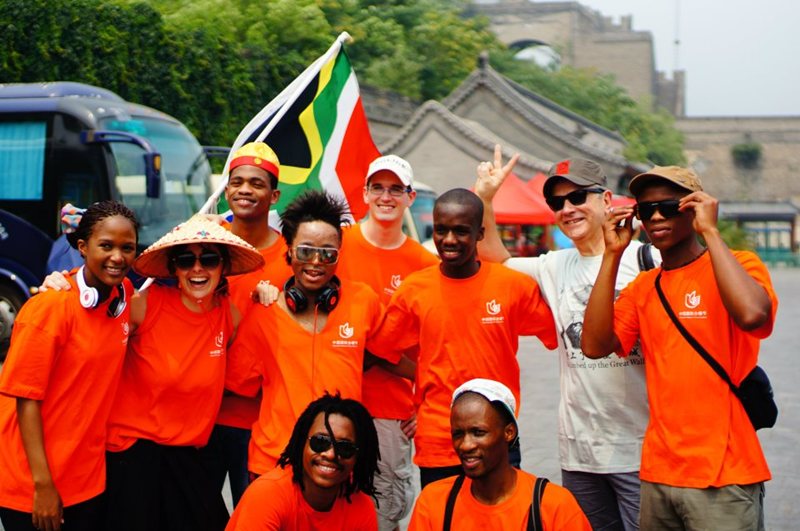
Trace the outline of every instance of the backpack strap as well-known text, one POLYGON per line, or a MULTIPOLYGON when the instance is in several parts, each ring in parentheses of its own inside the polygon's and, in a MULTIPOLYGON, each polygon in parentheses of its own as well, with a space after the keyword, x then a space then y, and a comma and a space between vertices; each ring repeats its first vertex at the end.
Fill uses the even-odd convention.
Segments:
POLYGON ((527 525, 527 531, 543 531, 543 526, 541 518, 541 502, 544 490, 549 481, 547 478, 537 477, 533 491, 533 498, 529 514, 527 525))
POLYGON ((648 242, 640 246, 637 250, 637 259, 640 271, 647 271, 651 269, 655 268, 655 263, 654 259, 652 255, 652 243, 648 242))
POLYGON ((443 525, 443 531, 450 531, 454 507, 456 499, 465 479, 465 475, 463 473, 458 475, 448 495, 445 510, 443 525))

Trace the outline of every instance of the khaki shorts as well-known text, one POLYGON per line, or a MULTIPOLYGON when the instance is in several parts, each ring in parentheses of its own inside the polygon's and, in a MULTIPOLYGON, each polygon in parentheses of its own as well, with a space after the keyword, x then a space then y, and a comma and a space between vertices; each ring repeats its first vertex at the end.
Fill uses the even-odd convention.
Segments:
POLYGON ((412 486, 412 476, 413 472, 411 454, 411 442, 403 433, 400 427, 401 421, 392 419, 375 419, 374 422, 379 439, 380 457, 378 464, 379 473, 374 476, 374 485, 379 493, 377 509, 379 527, 379 531, 387 531, 395 529, 400 521, 410 512, 413 504, 414 490, 412 486))
POLYGON ((730 485, 722 487, 694 488, 676 487, 641 480, 640 530, 705 530, 710 529, 752 531, 764 530, 763 502, 765 489, 763 482, 745 485, 730 485))

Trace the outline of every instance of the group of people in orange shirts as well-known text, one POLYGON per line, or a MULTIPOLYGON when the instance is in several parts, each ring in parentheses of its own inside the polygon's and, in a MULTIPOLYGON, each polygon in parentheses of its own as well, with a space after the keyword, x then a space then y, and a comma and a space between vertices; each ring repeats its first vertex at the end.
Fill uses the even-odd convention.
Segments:
MULTIPOLYGON (((295 198, 281 215, 281 234, 268 227, 269 208, 279 200, 280 160, 265 143, 243 145, 232 157, 225 194, 234 216, 229 226, 197 215, 164 236, 135 259, 137 222, 131 211, 117 202, 90 205, 70 239, 85 260, 82 267, 27 303, 17 318, 8 359, 0 377, 0 465, 10 473, 0 481, 0 518, 7 529, 328 529, 395 529, 413 508, 411 439, 424 490, 410 523, 412 529, 519 527, 537 520, 547 529, 590 529, 589 521, 571 492, 520 471, 517 417, 520 400, 520 370, 516 357, 519 335, 535 335, 551 350, 559 344, 553 313, 532 276, 478 258, 478 244, 484 237, 484 201, 469 190, 455 189, 440 195, 434 210, 434 240, 439 258, 402 233, 403 214, 414 200, 413 173, 408 162, 392 154, 375 159, 365 177, 363 198, 369 207, 368 219, 348 227, 346 205, 324 192, 309 191, 295 198), (143 276, 169 280, 136 292, 124 276, 131 267, 143 276), (220 492, 227 474, 236 508, 230 520, 220 492)), ((614 344, 599 313, 593 309, 591 355, 630 350, 634 326, 614 344)), ((609 229, 610 251, 621 252, 631 234, 609 229)), ((514 164, 502 166, 497 156, 492 173, 504 177, 514 164)), ((615 223, 633 212, 609 214, 615 223)), ((556 169, 551 178, 571 180, 556 169)))

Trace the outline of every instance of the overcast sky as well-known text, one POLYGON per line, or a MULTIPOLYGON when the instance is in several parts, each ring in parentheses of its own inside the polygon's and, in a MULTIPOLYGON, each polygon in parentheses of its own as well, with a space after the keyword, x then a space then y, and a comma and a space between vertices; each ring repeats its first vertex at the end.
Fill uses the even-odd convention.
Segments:
POLYGON ((680 44, 677 61, 678 68, 686 70, 686 108, 688 116, 773 115, 800 115, 800 0, 579 0, 584 4, 618 21, 621 15, 633 15, 633 29, 652 31, 654 37, 657 69, 671 73, 675 66, 676 6, 679 2, 679 34, 680 44))

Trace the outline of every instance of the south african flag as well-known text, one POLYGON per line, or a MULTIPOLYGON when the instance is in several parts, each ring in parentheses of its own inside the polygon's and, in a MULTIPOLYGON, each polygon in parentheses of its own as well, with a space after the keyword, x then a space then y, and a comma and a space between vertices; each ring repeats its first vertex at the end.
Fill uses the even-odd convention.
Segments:
MULTIPOLYGON (((319 58, 252 119, 239 135, 231 149, 231 155, 241 146, 251 141, 265 141, 276 153, 281 163, 279 188, 282 196, 275 210, 279 212, 300 193, 307 189, 323 189, 346 200, 355 221, 363 217, 367 211, 362 199, 362 189, 369 164, 380 155, 371 137, 361 100, 358 82, 343 47, 343 42, 350 36, 343 32, 328 51, 319 58)), ((229 156, 225 169, 223 183, 227 182, 229 156)), ((212 198, 206 205, 216 205, 216 198, 212 198)))

